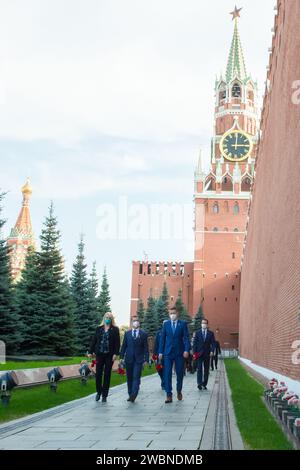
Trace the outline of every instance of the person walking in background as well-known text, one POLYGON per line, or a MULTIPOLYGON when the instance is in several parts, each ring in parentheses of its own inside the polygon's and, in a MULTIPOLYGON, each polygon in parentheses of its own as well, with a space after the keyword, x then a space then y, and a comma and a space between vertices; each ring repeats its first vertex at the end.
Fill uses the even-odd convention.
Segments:
POLYGON ((213 372, 214 368, 217 370, 218 362, 218 357, 220 353, 221 355, 221 350, 219 341, 215 340, 215 345, 213 353, 213 355, 211 358, 211 369, 213 372))
POLYGON ((208 319, 202 319, 201 329, 196 332, 193 344, 193 348, 194 358, 197 362, 197 381, 199 390, 207 390, 207 386, 209 375, 210 358, 213 356, 213 352, 215 347, 215 342, 214 333, 208 329, 208 319))
POLYGON ((102 402, 106 402, 109 390, 112 369, 113 363, 119 354, 120 344, 120 338, 119 329, 115 324, 114 316, 111 312, 107 312, 104 316, 101 325, 96 328, 96 332, 92 338, 88 354, 88 357, 92 357, 94 353, 96 356, 96 387, 97 393, 95 398, 98 402, 102 394, 102 402))
POLYGON ((129 397, 127 401, 134 403, 139 391, 142 371, 144 366, 149 362, 148 337, 146 332, 140 329, 140 323, 137 316, 133 316, 132 319, 132 328, 125 333, 120 353, 120 358, 125 360, 125 364, 127 380, 128 393, 129 397))
POLYGON ((172 403, 173 399, 172 390, 172 369, 174 362, 175 364, 177 383, 177 398, 180 402, 183 398, 182 393, 184 370, 184 360, 189 357, 190 345, 188 328, 186 322, 178 318, 178 312, 176 307, 172 307, 169 311, 170 320, 164 322, 161 335, 159 347, 159 359, 164 361, 164 366, 163 370, 164 374, 164 382, 165 390, 167 395, 165 403, 172 403))
POLYGON ((163 359, 159 361, 159 347, 162 331, 162 326, 157 332, 155 338, 154 348, 153 351, 153 355, 152 357, 156 364, 156 369, 160 378, 161 382, 161 390, 165 390, 164 382, 163 365, 163 359))
POLYGON ((191 373, 194 374, 197 370, 197 362, 194 357, 193 351, 193 347, 195 339, 196 332, 194 332, 192 336, 191 343, 191 354, 192 358, 191 369, 191 373))

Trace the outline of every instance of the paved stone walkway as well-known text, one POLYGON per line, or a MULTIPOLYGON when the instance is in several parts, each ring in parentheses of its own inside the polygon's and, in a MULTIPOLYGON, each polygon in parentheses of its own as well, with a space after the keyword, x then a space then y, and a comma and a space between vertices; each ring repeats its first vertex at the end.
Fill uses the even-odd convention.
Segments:
POLYGON ((127 392, 126 385, 122 385, 112 388, 106 404, 94 402, 94 395, 0 426, 0 449, 65 449, 124 450, 128 449, 145 450, 194 450, 202 448, 204 425, 208 424, 205 439, 212 443, 214 439, 209 440, 208 435, 214 436, 216 432, 212 410, 217 410, 218 406, 213 405, 212 398, 216 394, 216 383, 218 388, 219 372, 212 372, 210 376, 208 391, 198 391, 196 384, 196 375, 189 374, 185 377, 183 390, 184 400, 179 403, 176 398, 171 405, 164 405, 165 395, 161 390, 158 375, 146 377, 142 380, 141 390, 137 400, 134 404, 127 402, 127 392), (209 408, 211 417, 207 424, 207 419, 209 408))

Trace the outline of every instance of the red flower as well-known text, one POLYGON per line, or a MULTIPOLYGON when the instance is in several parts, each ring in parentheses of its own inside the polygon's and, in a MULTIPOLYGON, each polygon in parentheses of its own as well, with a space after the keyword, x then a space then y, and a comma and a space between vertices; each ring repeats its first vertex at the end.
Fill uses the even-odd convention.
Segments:
POLYGON ((198 360, 200 356, 199 352, 195 352, 197 353, 194 353, 193 358, 194 361, 198 360))

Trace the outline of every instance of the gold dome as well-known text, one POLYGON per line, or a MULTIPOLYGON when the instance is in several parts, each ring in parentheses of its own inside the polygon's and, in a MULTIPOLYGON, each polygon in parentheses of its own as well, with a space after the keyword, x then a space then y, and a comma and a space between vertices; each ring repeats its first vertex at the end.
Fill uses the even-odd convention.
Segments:
POLYGON ((32 193, 32 186, 31 186, 29 178, 27 178, 27 180, 25 184, 22 188, 22 193, 24 194, 31 195, 32 193))

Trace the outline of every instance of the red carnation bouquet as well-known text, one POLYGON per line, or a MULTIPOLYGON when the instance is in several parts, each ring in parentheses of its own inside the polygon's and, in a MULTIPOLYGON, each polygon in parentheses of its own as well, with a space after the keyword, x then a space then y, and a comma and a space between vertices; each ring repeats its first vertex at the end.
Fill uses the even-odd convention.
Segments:
POLYGON ((123 360, 120 360, 118 367, 118 369, 117 373, 120 375, 124 375, 126 374, 125 365, 123 360))
POLYGON ((158 372, 162 371, 163 367, 162 361, 157 357, 159 356, 156 356, 156 367, 155 365, 157 372, 158 372))
POLYGON ((198 360, 200 356, 199 352, 195 352, 193 356, 193 360, 196 361, 198 360))
POLYGON ((97 362, 96 359, 94 359, 90 362, 87 362, 92 373, 94 376, 96 373, 96 366, 97 362))

